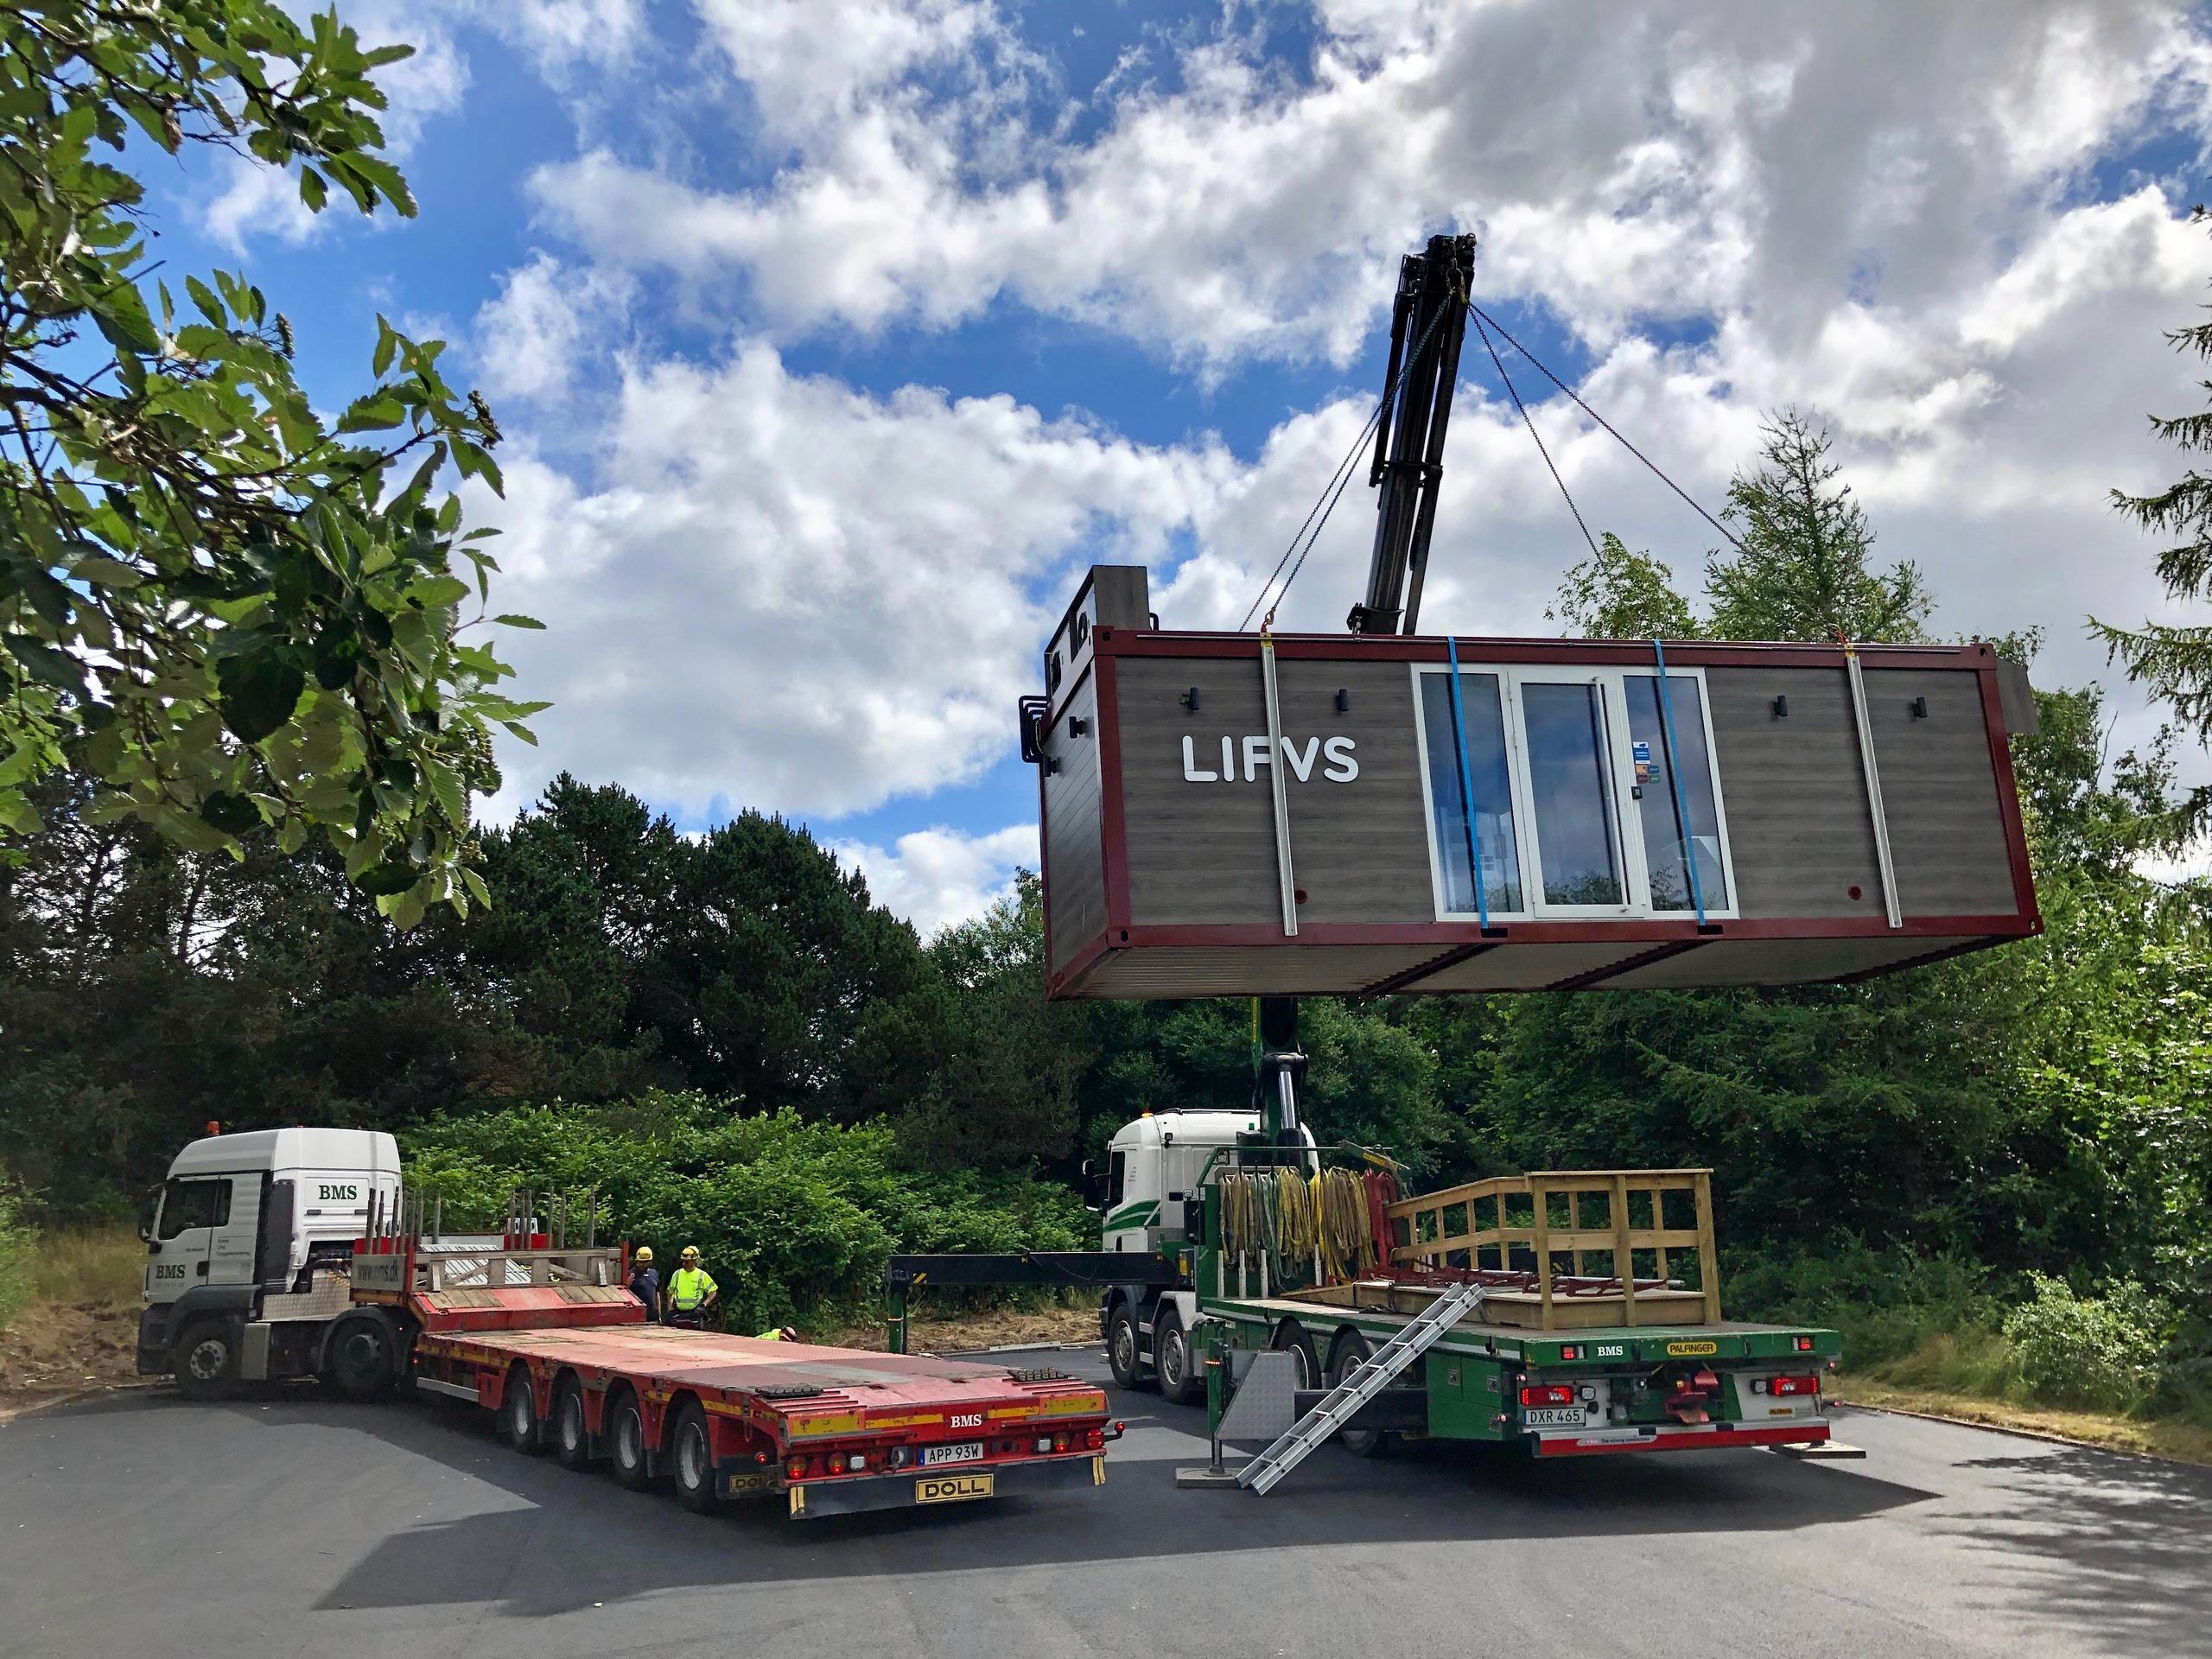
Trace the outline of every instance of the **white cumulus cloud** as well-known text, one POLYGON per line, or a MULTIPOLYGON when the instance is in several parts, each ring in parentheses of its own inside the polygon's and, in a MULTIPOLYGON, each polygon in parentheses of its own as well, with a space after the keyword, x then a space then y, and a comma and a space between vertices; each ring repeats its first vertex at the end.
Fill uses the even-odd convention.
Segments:
POLYGON ((974 918, 1000 899, 1012 895, 1016 868, 1039 867, 1039 837, 1037 825, 1027 823, 976 836, 939 826, 900 836, 890 849, 859 842, 831 842, 830 849, 865 874, 874 899, 911 922, 925 941, 945 927, 974 918))

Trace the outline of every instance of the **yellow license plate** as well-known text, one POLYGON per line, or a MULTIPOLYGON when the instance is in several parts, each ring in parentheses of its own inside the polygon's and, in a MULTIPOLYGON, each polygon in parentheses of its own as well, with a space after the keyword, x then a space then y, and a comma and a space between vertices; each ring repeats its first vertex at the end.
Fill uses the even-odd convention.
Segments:
POLYGON ((995 1474, 986 1472, 921 1478, 915 1484, 915 1500, 918 1504, 985 1498, 994 1495, 995 1474))
POLYGON ((1712 1356, 1718 1353, 1718 1344, 1712 1341, 1671 1341, 1666 1345, 1669 1357, 1681 1357, 1712 1356))

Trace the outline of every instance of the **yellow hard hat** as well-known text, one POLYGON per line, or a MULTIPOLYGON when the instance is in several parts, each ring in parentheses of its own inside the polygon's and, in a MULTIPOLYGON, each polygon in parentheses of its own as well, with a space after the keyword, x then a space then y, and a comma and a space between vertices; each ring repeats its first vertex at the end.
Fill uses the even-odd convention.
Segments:
POLYGON ((696 1245, 686 1245, 681 1252, 681 1259, 687 1260, 696 1260, 700 1255, 701 1252, 696 1245))
POLYGON ((641 1264, 649 1264, 654 1260, 654 1254, 651 1247, 640 1245, 636 1250, 633 1260, 641 1264))

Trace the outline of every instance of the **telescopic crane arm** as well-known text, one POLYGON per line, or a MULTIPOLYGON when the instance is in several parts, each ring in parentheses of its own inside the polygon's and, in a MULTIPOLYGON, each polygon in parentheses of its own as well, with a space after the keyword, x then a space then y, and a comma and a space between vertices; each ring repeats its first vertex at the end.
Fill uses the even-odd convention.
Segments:
POLYGON ((1423 251, 1403 257, 1393 312, 1391 345, 1370 483, 1380 486, 1377 524, 1365 597, 1347 616, 1348 627, 1362 634, 1412 633, 1415 629, 1434 518, 1444 443, 1451 412, 1470 295, 1476 238, 1466 234, 1433 237, 1423 251))
MULTIPOLYGON (((1470 296, 1476 238, 1464 234, 1432 237, 1424 251, 1404 257, 1393 310, 1391 343, 1370 483, 1380 488, 1377 524, 1365 598, 1347 616, 1351 631, 1369 635, 1414 632, 1433 524, 1444 443, 1451 412, 1470 296)), ((1255 1102, 1272 1141, 1296 1145, 1300 1130, 1297 1093, 1306 1060, 1297 1043, 1297 999, 1280 996, 1259 999, 1255 1102)))

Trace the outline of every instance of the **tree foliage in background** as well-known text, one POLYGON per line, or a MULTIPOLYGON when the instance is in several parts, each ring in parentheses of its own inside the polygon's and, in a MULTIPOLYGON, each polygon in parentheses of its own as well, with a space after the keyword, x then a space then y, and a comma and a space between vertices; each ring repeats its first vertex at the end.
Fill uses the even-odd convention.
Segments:
POLYGON ((809 1123, 791 1111, 748 1116, 698 1094, 650 1094, 617 1105, 524 1107, 428 1121, 404 1136, 409 1184, 438 1201, 448 1228, 495 1228, 515 1187, 569 1194, 571 1224, 578 1224, 595 1195, 602 1234, 652 1244, 665 1262, 696 1243, 722 1290, 724 1323, 747 1333, 803 1318, 814 1325, 841 1317, 866 1320, 877 1314, 885 1257, 891 1251, 1066 1249, 1095 1246, 1096 1224, 1067 1189, 1014 1174, 918 1171, 902 1157, 888 1127, 809 1123))
POLYGON ((332 12, 301 23, 272 0, 16 0, 0 10, 0 849, 18 855, 41 823, 31 786, 67 769, 98 785, 79 810, 92 824, 132 817, 189 852, 236 849, 265 829, 289 852, 319 836, 403 926, 441 900, 462 907, 486 890, 467 866, 469 793, 494 787, 488 728, 534 712, 495 690, 510 673, 488 645, 462 639, 462 611, 485 603, 493 565, 437 482, 448 467, 499 488, 491 410, 442 378, 439 342, 415 342, 380 322, 368 386, 326 427, 294 376, 292 327, 259 288, 231 273, 181 274, 147 258, 142 183, 124 164, 134 145, 221 148, 293 174, 305 207, 319 213, 334 188, 364 213, 416 211, 404 180, 384 153, 374 72, 410 54, 402 44, 370 50, 332 12))
MULTIPOLYGON (((2169 702, 2181 723, 2200 741, 2212 743, 2212 624, 2146 624, 2133 631, 2092 620, 2091 627, 2132 677, 2169 702)), ((2164 490, 2145 497, 2113 491, 2113 505, 2147 532, 2171 541, 2158 558, 2157 572, 2171 599, 2212 602, 2212 481, 2192 464, 2181 480, 2164 490)), ((2212 410, 2178 416, 2151 418, 2152 430, 2189 457, 2212 451, 2212 410)), ((2176 351, 2212 363, 2212 323, 2200 323, 2167 334, 2176 351)), ((2197 790, 2189 805, 2199 823, 2212 817, 2212 787, 2197 790)), ((2212 226, 2212 214, 2201 204, 2193 210, 2191 223, 2212 226)), ((2199 383, 2201 390, 2212 393, 2212 379, 2199 383)))
POLYGON ((1704 630, 1689 601, 1674 588, 1672 569, 1649 552, 1630 551, 1616 533, 1602 532, 1596 553, 1570 567, 1561 583, 1556 601, 1545 614, 1581 637, 1603 639, 1688 639, 1698 638, 1704 630))

